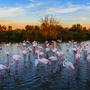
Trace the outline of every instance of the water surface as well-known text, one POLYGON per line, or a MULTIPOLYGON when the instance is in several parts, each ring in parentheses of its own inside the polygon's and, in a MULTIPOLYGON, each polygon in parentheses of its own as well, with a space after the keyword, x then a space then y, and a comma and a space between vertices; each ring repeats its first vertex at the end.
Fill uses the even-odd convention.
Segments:
MULTIPOLYGON (((35 63, 35 59, 37 59, 37 56, 32 52, 31 51, 30 55, 26 55, 26 62, 24 62, 24 58, 19 60, 18 61, 18 70, 19 71, 15 70, 15 64, 10 66, 10 72, 6 73, 3 78, 1 76, 0 79, 0 90, 33 90, 66 90, 89 90, 90 88, 90 75, 89 66, 88 62, 87 62, 83 52, 82 51, 78 66, 74 69, 75 75, 71 81, 71 78, 73 74, 73 73, 71 69, 69 70, 70 74, 69 73, 70 77, 68 81, 68 73, 66 68, 62 66, 62 62, 59 66, 56 61, 52 64, 56 67, 54 69, 49 63, 48 65, 50 69, 50 74, 49 76, 49 71, 46 65, 45 68, 45 74, 44 71, 44 65, 40 63, 38 66, 37 72, 36 70, 35 63)), ((61 42, 63 43, 58 43, 57 47, 58 51, 63 51, 65 53, 65 57, 75 65, 75 59, 74 55, 75 55, 71 48, 73 46, 68 47, 65 45, 69 42, 61 42)), ((20 53, 20 49, 15 46, 15 43, 12 43, 10 47, 8 49, 10 53, 9 63, 12 63, 12 56, 18 53, 20 55, 23 57, 24 56, 20 53)), ((2 50, 0 50, 0 63, 6 65, 7 67, 7 58, 4 51, 4 45, 3 41, 0 46, 1 49, 2 47, 2 50)), ((49 52, 49 56, 53 55, 52 54, 52 52, 49 52)), ((88 41, 84 41, 86 44, 90 42, 88 41)), ((6 72, 3 69, 2 73, 6 72)), ((43 46, 43 43, 39 44, 42 46, 43 46)), ((78 45, 79 46, 81 42, 79 42, 78 45)), ((28 51, 26 47, 25 49, 28 51)), ((42 56, 45 57, 47 56, 42 56)))

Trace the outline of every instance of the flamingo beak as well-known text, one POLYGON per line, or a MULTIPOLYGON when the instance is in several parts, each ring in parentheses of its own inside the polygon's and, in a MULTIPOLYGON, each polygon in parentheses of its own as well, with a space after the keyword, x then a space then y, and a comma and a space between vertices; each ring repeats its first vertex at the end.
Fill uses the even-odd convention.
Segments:
POLYGON ((48 63, 52 64, 49 60, 48 63))
POLYGON ((75 60, 77 60, 77 57, 75 57, 75 60))
POLYGON ((26 53, 29 54, 29 52, 26 53))
POLYGON ((22 57, 19 58, 22 59, 22 57))
POLYGON ((54 43, 51 44, 54 45, 54 43))
POLYGON ((9 56, 10 56, 10 54, 6 54, 9 56))
POLYGON ((39 47, 35 47, 35 49, 37 48, 39 47))
POLYGON ((75 69, 75 67, 73 66, 69 66, 70 68, 75 69))

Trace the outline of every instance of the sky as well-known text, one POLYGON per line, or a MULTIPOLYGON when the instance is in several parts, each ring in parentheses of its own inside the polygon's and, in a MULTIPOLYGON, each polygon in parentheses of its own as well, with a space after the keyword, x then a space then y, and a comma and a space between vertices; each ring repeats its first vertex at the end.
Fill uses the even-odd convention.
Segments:
POLYGON ((74 1, 70 0, 0 0, 0 23, 1 25, 10 26, 8 25, 12 26, 13 29, 19 28, 20 29, 24 29, 26 25, 38 25, 40 24, 39 20, 41 19, 39 18, 43 18, 48 15, 49 16, 54 16, 56 20, 60 21, 60 25, 62 25, 64 27, 70 27, 74 24, 78 24, 78 23, 84 27, 90 28, 90 0, 72 0, 74 1))

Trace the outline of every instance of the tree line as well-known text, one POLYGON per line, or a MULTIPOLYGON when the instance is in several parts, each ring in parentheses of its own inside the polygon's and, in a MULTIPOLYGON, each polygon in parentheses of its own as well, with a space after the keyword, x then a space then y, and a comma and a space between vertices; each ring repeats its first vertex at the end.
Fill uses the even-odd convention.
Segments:
POLYGON ((45 16, 44 18, 40 18, 39 23, 40 21, 40 25, 27 25, 26 24, 25 29, 18 29, 12 30, 12 26, 8 26, 8 30, 7 28, 4 24, 3 27, 1 24, 0 27, 0 39, 3 39, 9 41, 19 42, 25 40, 33 41, 35 40, 39 41, 52 40, 52 39, 55 40, 62 38, 64 40, 70 40, 75 39, 73 40, 81 39, 79 40, 84 39, 89 40, 90 38, 90 28, 88 29, 79 24, 73 24, 72 27, 68 28, 69 27, 65 27, 65 28, 60 25, 60 21, 59 21, 53 16, 45 16))

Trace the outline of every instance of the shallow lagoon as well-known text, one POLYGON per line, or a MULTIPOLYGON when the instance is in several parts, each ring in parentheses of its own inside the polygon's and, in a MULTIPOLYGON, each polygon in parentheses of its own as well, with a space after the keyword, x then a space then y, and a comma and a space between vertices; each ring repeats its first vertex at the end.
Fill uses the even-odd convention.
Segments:
MULTIPOLYGON (((45 67, 45 75, 44 72, 44 65, 39 63, 38 68, 36 73, 35 60, 36 58, 37 60, 37 56, 32 52, 31 51, 30 55, 26 55, 26 62, 24 62, 24 58, 19 60, 18 61, 18 71, 15 70, 15 64, 11 66, 10 67, 10 72, 9 72, 3 77, 4 78, 0 77, 0 90, 17 90, 15 89, 24 90, 56 90, 74 90, 89 90, 90 88, 90 75, 89 66, 88 62, 87 62, 83 52, 81 54, 81 58, 80 58, 78 66, 74 69, 75 75, 71 81, 71 78, 73 74, 72 70, 69 70, 70 74, 70 78, 68 81, 68 74, 67 69, 62 66, 62 62, 59 66, 56 61, 52 64, 56 67, 55 68, 51 68, 53 67, 49 64, 48 65, 50 68, 50 75, 47 67, 45 67)), ((61 42, 63 43, 58 43, 57 46, 58 51, 62 51, 64 52, 67 59, 68 60, 72 62, 75 66, 75 59, 74 55, 75 55, 71 48, 73 46, 68 47, 65 45, 69 42, 61 42)), ((18 53, 20 55, 23 57, 24 56, 20 53, 20 49, 15 46, 15 43, 12 43, 10 47, 8 49, 10 53, 10 55, 9 62, 12 63, 12 56, 18 53)), ((7 58, 4 52, 4 48, 3 43, 4 45, 3 41, 0 46, 1 49, 2 47, 2 50, 0 50, 0 63, 6 65, 7 67, 7 58)), ((84 41, 86 44, 90 42, 88 41, 84 41)), ((51 54, 53 53, 49 52, 49 56, 53 55, 51 54)), ((42 46, 43 46, 43 42, 42 44, 38 44, 42 46)), ((81 42, 79 42, 78 45, 79 46, 81 42)), ((28 51, 26 47, 25 49, 28 51)), ((3 69, 3 73, 5 72, 3 69)), ((44 55, 43 57, 45 57, 44 55)))

